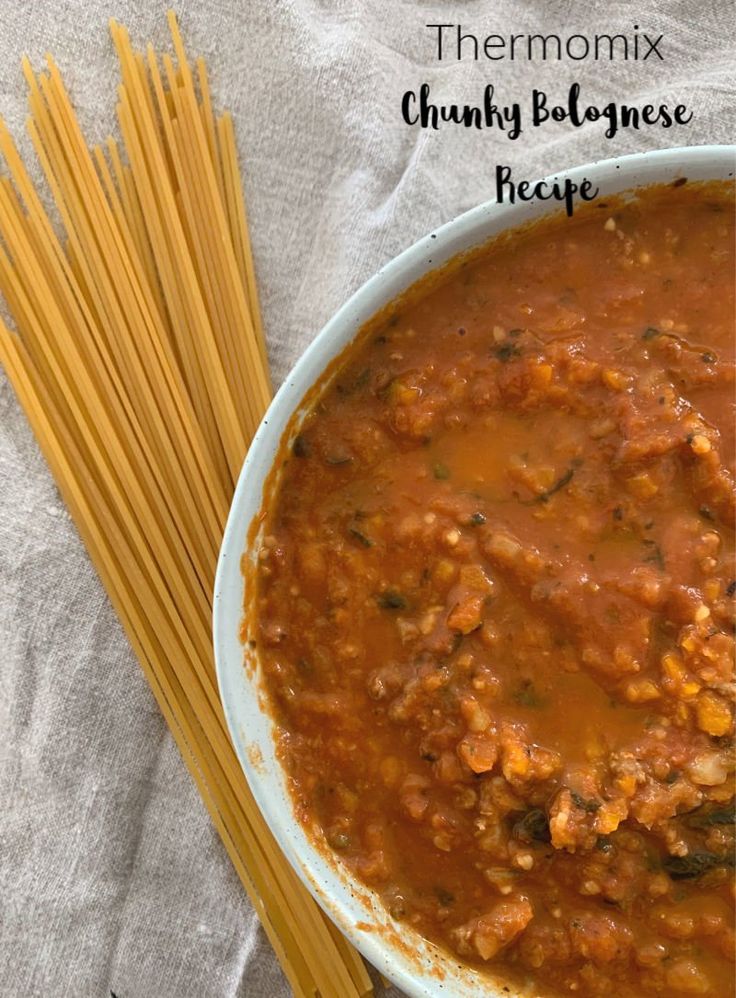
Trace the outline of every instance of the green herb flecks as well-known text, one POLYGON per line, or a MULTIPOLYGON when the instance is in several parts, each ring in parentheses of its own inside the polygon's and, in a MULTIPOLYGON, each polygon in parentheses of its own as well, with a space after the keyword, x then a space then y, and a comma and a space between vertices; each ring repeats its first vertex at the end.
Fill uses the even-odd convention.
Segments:
POLYGON ((523 500, 519 498, 518 493, 514 493, 514 497, 518 500, 521 505, 528 506, 540 503, 547 503, 551 497, 568 485, 572 479, 575 473, 575 467, 570 467, 550 488, 538 494, 531 499, 527 500, 523 500))
POLYGON ((587 813, 595 813, 601 808, 601 802, 595 798, 589 799, 583 798, 580 794, 573 790, 570 791, 572 800, 575 806, 583 810, 587 813))
POLYGON ((494 349, 493 353, 495 357, 503 363, 506 363, 513 358, 521 356, 521 349, 514 343, 507 343, 502 344, 494 349))
POLYGON ((395 610, 405 609, 408 604, 407 600, 401 593, 394 589, 387 589, 376 597, 377 603, 382 609, 395 610))
POLYGON ((545 703, 544 698, 540 695, 531 679, 523 679, 518 687, 512 694, 513 700, 519 705, 534 709, 539 709, 543 707, 545 703))
POLYGON ((374 546, 374 541, 357 528, 353 526, 348 526, 348 533, 364 547, 366 548, 370 548, 374 546))
POLYGON ((683 816, 684 823, 689 827, 695 829, 705 829, 718 826, 736 825, 736 804, 732 801, 729 807, 704 805, 683 816))
POLYGON ((714 869, 719 868, 733 867, 734 863, 733 857, 722 857, 707 851, 692 852, 685 856, 670 856, 663 862, 663 867, 673 880, 696 879, 714 869))
POLYGON ((536 501, 539 502, 546 503, 550 497, 567 486, 574 476, 574 469, 571 467, 547 490, 536 497, 536 501))
POLYGON ((533 842, 549 843, 551 838, 548 819, 544 811, 538 808, 534 808, 525 813, 513 826, 512 833, 513 837, 522 842, 529 844, 533 842))
POLYGON ((661 571, 665 571, 665 561, 664 556, 660 547, 656 542, 650 539, 646 539, 642 542, 650 549, 647 555, 643 559, 644 562, 656 565, 661 571))

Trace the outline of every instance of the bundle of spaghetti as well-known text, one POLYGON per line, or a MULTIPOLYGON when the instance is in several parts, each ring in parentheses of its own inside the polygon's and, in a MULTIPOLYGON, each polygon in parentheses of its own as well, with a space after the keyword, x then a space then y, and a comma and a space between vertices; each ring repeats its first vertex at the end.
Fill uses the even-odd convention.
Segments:
POLYGON ((88 149, 57 66, 49 55, 46 71, 37 75, 24 60, 30 105, 29 132, 65 230, 66 240, 59 239, 5 124, 0 121, 0 148, 9 173, 0 178, 0 286, 15 320, 16 332, 0 322, 0 358, 164 715, 236 869, 257 910, 295 994, 343 998, 371 993, 371 983, 361 959, 317 906, 282 855, 253 798, 229 740, 216 685, 210 631, 214 569, 233 486, 253 434, 268 403, 271 391, 232 118, 215 116, 204 62, 196 60, 196 77, 187 58, 176 21, 168 15, 176 58, 134 51, 125 28, 111 24, 122 73, 117 110, 125 154, 111 137, 103 147, 88 149))

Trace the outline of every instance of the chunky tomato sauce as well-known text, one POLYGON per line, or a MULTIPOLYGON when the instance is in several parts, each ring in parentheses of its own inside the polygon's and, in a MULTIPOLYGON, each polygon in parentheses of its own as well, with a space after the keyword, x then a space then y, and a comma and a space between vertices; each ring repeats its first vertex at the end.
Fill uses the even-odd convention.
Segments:
POLYGON ((734 204, 723 185, 656 188, 547 222, 488 247, 395 305, 351 347, 280 462, 260 551, 257 606, 243 633, 260 651, 299 818, 384 900, 392 916, 466 960, 544 995, 727 995, 733 993, 734 772, 732 701, 734 638, 734 204))

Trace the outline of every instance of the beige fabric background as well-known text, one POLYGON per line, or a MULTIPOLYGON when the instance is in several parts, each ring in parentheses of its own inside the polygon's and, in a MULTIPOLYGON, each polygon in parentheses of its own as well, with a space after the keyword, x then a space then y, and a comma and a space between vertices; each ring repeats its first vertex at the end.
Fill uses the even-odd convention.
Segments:
MULTIPOLYGON (((327 318, 378 266, 436 225, 490 196, 493 164, 507 161, 523 179, 600 157, 670 145, 734 141, 734 9, 729 0, 660 0, 577 2, 570 0, 511 0, 416 3, 405 0, 183 0, 178 6, 185 39, 209 60, 217 102, 232 108, 245 167, 255 249, 273 372, 277 383, 327 318), (574 77, 597 104, 613 99, 685 101, 696 113, 684 130, 631 132, 607 142, 601 125, 528 132, 519 140, 456 129, 430 134, 406 128, 398 116, 402 91, 428 80, 447 99, 478 99, 485 82, 494 82, 502 102, 539 84, 562 97, 574 77), (437 63, 425 22, 463 22, 478 32, 631 31, 634 23, 655 35, 663 31, 666 61, 622 64, 437 63)), ((0 371, 0 994, 9 998, 47 995, 134 998, 285 997, 288 989, 127 645, 4 376, 0 371)), ((118 71, 105 23, 111 14, 128 24, 135 39, 165 41, 164 5, 133 0, 37 0, 29 4, 0 0, 0 111, 19 136, 25 112, 25 92, 18 61, 25 50, 38 65, 47 47, 53 50, 71 88, 89 138, 98 140, 114 125, 112 111, 118 71)))

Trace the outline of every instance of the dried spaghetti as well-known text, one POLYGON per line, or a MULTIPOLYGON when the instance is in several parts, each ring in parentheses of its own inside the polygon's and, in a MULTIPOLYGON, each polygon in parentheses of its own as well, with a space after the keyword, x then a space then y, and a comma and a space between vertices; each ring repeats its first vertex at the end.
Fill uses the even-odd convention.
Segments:
POLYGON ((227 113, 216 119, 203 60, 191 69, 173 13, 168 15, 176 58, 134 51, 126 30, 113 22, 110 28, 122 71, 117 112, 127 163, 113 138, 103 147, 87 148, 58 68, 49 56, 46 71, 36 74, 25 59, 31 115, 27 126, 67 235, 64 242, 56 235, 5 125, 0 121, 0 148, 9 172, 0 182, 0 287, 14 317, 17 333, 0 323, 0 357, 172 732, 232 860, 260 916, 295 994, 343 998, 371 993, 371 983, 361 959, 317 907, 280 852, 253 799, 229 741, 216 686, 210 636, 211 599, 217 553, 233 487, 249 443, 270 398, 271 389, 232 120, 227 113))

